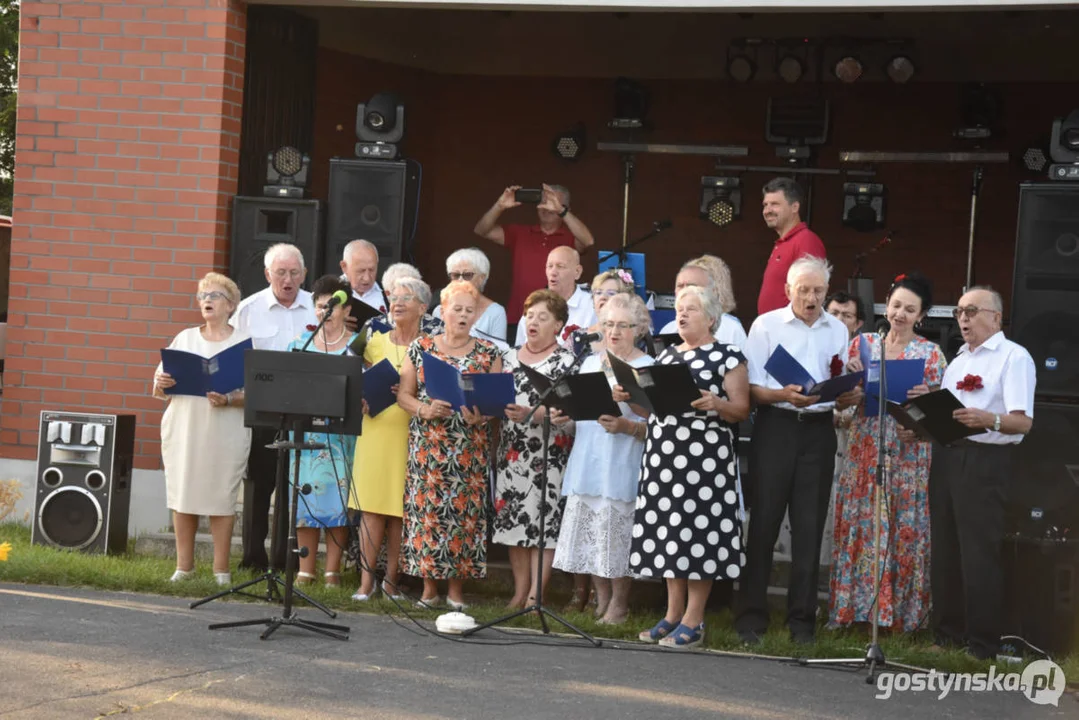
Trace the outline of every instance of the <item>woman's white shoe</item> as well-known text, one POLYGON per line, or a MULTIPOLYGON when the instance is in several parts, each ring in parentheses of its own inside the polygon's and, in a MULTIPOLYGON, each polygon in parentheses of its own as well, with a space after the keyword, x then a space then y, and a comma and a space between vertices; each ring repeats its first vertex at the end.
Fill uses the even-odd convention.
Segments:
POLYGON ((169 582, 173 582, 173 583, 185 580, 191 578, 194 574, 194 570, 186 571, 177 569, 171 577, 170 576, 169 582))

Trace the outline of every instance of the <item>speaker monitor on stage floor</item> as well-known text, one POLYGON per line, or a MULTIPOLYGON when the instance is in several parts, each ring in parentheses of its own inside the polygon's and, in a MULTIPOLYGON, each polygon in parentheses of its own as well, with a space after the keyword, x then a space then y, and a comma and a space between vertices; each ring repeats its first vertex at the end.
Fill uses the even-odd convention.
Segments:
POLYGON ((270 246, 282 242, 292 243, 300 249, 308 272, 305 287, 310 287, 321 266, 321 216, 319 200, 236 196, 233 205, 230 275, 240 288, 242 296, 246 297, 269 286, 264 271, 264 253, 270 246))
POLYGON ((135 416, 89 414, 43 411, 41 416, 32 543, 65 549, 117 554, 126 552, 135 430, 135 416))
POLYGON ((416 177, 405 161, 334 158, 330 160, 330 175, 326 240, 324 247, 323 273, 339 273, 344 248, 351 240, 364 239, 374 244, 379 251, 379 278, 388 265, 409 260, 409 249, 405 246, 411 235, 417 199, 416 192, 418 186, 416 177))
POLYGON ((1030 351, 1036 366, 1038 395, 1047 398, 1079 399, 1079 184, 1022 183, 1020 187, 1020 195, 1011 318, 1010 337, 1030 351))

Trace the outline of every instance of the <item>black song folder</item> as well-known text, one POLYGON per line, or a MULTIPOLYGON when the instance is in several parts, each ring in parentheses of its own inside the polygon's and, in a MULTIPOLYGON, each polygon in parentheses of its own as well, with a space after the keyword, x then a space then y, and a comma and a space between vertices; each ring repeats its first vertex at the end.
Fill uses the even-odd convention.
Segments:
POLYGON ((607 355, 612 369, 618 382, 630 396, 630 401, 646 409, 651 413, 661 417, 694 411, 690 403, 702 397, 687 364, 676 363, 635 368, 621 360, 608 351, 607 355))
POLYGON ((557 409, 576 421, 596 420, 603 415, 618 417, 623 415, 618 405, 613 399, 610 385, 605 374, 601 372, 565 375, 557 380, 553 380, 523 363, 520 367, 538 391, 542 394, 554 383, 556 389, 544 399, 544 406, 557 409))
POLYGON ((887 401, 887 411, 901 426, 914 431, 921 437, 946 446, 966 437, 983 433, 986 430, 967 427, 952 417, 953 411, 964 407, 956 397, 948 389, 941 389, 909 400, 901 404, 891 401, 887 401))

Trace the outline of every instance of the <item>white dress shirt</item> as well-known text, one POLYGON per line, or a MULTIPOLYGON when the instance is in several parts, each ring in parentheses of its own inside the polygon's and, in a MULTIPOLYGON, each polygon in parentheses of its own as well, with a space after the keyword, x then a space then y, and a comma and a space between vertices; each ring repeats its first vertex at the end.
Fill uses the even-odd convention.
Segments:
MULTIPOLYGON (((597 317, 595 313, 591 293, 578 286, 572 296, 567 302, 568 308, 568 318, 565 328, 576 326, 581 329, 588 329, 597 323, 597 317)), ((518 324, 515 343, 515 347, 521 347, 527 339, 526 332, 527 332, 525 320, 523 316, 518 324)), ((568 334, 563 331, 558 336, 559 343, 565 347, 572 350, 572 334, 568 334)))
POLYGON ((286 351, 291 341, 306 332, 306 326, 318 324, 315 311, 312 294, 301 288, 293 305, 287 308, 280 303, 274 295, 270 286, 242 300, 230 321, 233 326, 250 335, 254 349, 286 351))
MULTIPOLYGON (((735 316, 724 313, 721 318, 720 323, 715 332, 714 337, 719 343, 736 346, 740 349, 744 348, 747 336, 741 323, 735 316)), ((663 327, 659 334, 678 334, 677 322, 673 319, 663 327)))
MULTIPOLYGON (((765 365, 778 346, 782 345, 793 358, 797 360, 817 382, 831 378, 831 364, 833 357, 838 355, 845 365, 849 334, 845 325, 840 320, 823 311, 812 326, 808 326, 794 315, 792 308, 789 304, 784 307, 759 315, 752 325, 742 349, 747 360, 750 384, 769 389, 782 389, 782 385, 765 370, 765 365)), ((814 404, 802 410, 810 412, 830 410, 835 406, 832 402, 814 404)), ((788 402, 775 403, 775 407, 798 410, 788 402)))
MULTIPOLYGON (((954 394, 965 407, 983 410, 1003 416, 1014 411, 1021 411, 1033 419, 1036 373, 1034 361, 1025 348, 1005 338, 1003 332, 999 331, 973 350, 965 343, 945 371, 942 386, 954 394), (982 389, 968 391, 957 389, 957 385, 968 375, 980 376, 982 389)), ((1023 440, 1023 434, 1005 434, 988 430, 967 439, 976 442, 991 444, 1017 444, 1023 440)))
POLYGON ((352 290, 352 296, 367 304, 385 315, 388 310, 383 292, 379 284, 376 281, 366 293, 361 294, 352 290))

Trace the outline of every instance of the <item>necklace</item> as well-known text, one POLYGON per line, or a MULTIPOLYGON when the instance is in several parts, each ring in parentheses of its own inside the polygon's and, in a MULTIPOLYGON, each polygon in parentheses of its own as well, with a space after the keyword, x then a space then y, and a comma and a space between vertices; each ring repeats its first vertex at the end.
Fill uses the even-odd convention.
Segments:
POLYGON ((403 359, 402 346, 406 347, 410 346, 411 342, 420 334, 418 332, 410 337, 403 343, 396 342, 399 337, 395 339, 394 335, 400 333, 400 328, 396 326, 390 336, 390 345, 393 346, 393 350, 396 361, 397 359, 396 367, 400 368, 403 363, 403 359))
POLYGON ((524 348, 529 353, 533 355, 540 355, 544 353, 554 347, 558 344, 557 339, 556 341, 538 351, 535 351, 530 348, 526 344, 524 348))
POLYGON ((469 336, 464 343, 459 345, 453 346, 449 345, 448 341, 447 336, 443 335, 443 344, 446 350, 455 350, 460 349, 466 347, 470 342, 471 344, 473 338, 469 336))
POLYGON ((335 345, 343 339, 347 331, 347 328, 343 328, 339 336, 335 340, 331 341, 327 340, 326 336, 325 327, 323 330, 323 337, 322 339, 327 352, 331 346, 335 345))

